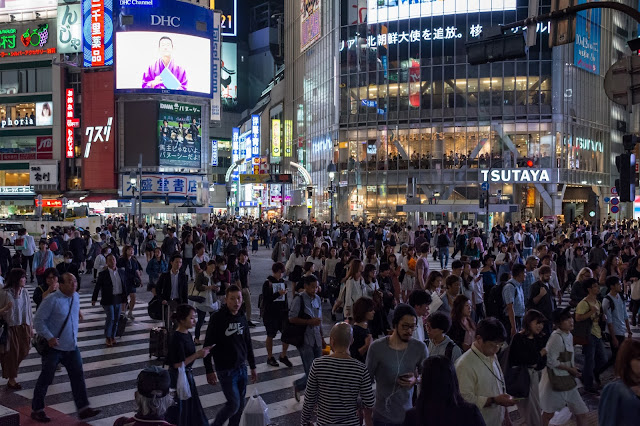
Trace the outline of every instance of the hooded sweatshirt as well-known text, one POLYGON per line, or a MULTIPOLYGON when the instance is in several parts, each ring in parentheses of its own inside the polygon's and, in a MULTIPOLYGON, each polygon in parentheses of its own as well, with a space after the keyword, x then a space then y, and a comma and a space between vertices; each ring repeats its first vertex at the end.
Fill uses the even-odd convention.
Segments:
POLYGON ((245 314, 241 310, 234 316, 225 305, 218 311, 211 316, 204 343, 204 347, 215 345, 207 356, 203 359, 205 368, 207 374, 214 371, 211 360, 212 356, 216 370, 221 371, 234 369, 239 367, 248 362, 251 369, 255 369, 256 367, 249 328, 245 314))

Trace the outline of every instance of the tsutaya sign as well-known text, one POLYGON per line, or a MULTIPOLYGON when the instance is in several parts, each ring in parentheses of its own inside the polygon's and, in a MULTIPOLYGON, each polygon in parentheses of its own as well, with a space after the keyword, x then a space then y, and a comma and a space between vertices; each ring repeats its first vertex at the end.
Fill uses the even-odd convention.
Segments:
POLYGON ((539 169, 524 168, 520 169, 504 169, 484 170, 480 170, 483 182, 489 181, 493 182, 512 183, 546 183, 551 182, 550 174, 550 170, 546 169, 539 169))

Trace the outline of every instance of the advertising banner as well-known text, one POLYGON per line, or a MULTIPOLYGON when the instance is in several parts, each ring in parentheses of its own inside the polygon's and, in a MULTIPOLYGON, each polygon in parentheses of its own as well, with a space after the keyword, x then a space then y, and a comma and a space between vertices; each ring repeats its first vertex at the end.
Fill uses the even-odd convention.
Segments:
POLYGON ((221 21, 222 36, 237 36, 237 30, 236 18, 237 14, 237 0, 210 0, 210 8, 213 10, 219 10, 222 12, 221 21))
POLYGON ((222 105, 225 107, 232 108, 237 106, 237 48, 236 43, 227 42, 223 42, 222 45, 221 80, 222 90, 221 88, 222 105))
POLYGON ((292 143, 293 133, 292 124, 292 120, 284 120, 284 157, 292 157, 292 143))
POLYGON ((122 92, 167 93, 211 97, 212 71, 211 51, 212 47, 213 14, 211 10, 195 5, 175 0, 157 0, 157 7, 149 8, 116 6, 117 16, 130 15, 134 18, 123 23, 121 18, 116 23, 116 90, 122 92))
POLYGON ((74 158, 75 154, 75 133, 74 128, 79 126, 79 120, 74 117, 74 110, 75 106, 74 95, 74 88, 67 88, 65 92, 65 154, 66 158, 74 158))
POLYGON ((83 0, 82 6, 83 10, 83 37, 84 67, 91 67, 113 65, 113 0, 83 0))
MULTIPOLYGON (((578 13, 576 19, 576 36, 574 44, 574 65, 582 69, 595 74, 600 74, 600 44, 601 22, 601 9, 590 9, 578 13)), ((577 4, 582 4, 587 2, 587 0, 579 0, 577 4)))
POLYGON ((233 128, 232 129, 232 162, 236 162, 239 158, 239 151, 240 133, 240 129, 236 127, 235 127, 233 128))
POLYGON ((55 36, 56 32, 54 20, 49 20, 44 23, 30 23, 11 25, 7 27, 0 29, 0 59, 4 58, 26 56, 52 55, 56 53, 55 36))
POLYGON ((261 136, 260 131, 261 121, 259 113, 252 115, 252 125, 251 129, 252 134, 251 139, 251 153, 250 157, 254 159, 260 157, 261 136))
MULTIPOLYGON (((143 195, 176 196, 197 196, 197 191, 198 183, 203 181, 203 176, 193 175, 152 174, 143 173, 141 181, 141 191, 143 195)), ((122 192, 122 196, 133 196, 133 192, 128 174, 121 174, 122 192)))
POLYGON ((221 119, 221 91, 220 74, 221 70, 220 64, 221 58, 222 36, 220 26, 220 21, 221 17, 219 12, 214 12, 213 21, 213 27, 211 45, 212 43, 212 84, 211 115, 210 120, 219 122, 221 119))
POLYGON ((516 0, 468 0, 462 1, 452 0, 430 1, 422 1, 378 0, 368 0, 368 10, 366 16, 368 24, 414 18, 480 12, 490 12, 510 10, 516 10, 516 0))
POLYGON ((12 13, 29 12, 47 10, 52 10, 56 8, 58 1, 56 0, 2 0, 0 3, 0 15, 12 13))
POLYGON ((43 102, 36 102, 35 123, 36 126, 53 126, 53 102, 49 101, 43 102))
POLYGON ((301 37, 300 35, 301 44, 300 48, 301 52, 305 51, 307 48, 321 37, 321 0, 301 0, 301 37))
POLYGON ((211 145, 211 166, 217 167, 218 165, 218 140, 212 140, 211 145))
POLYGON ((92 102, 82 102, 82 119, 83 129, 81 133, 83 153, 83 189, 87 190, 100 189, 117 189, 116 162, 116 146, 114 80, 113 70, 108 72, 102 72, 82 73, 82 79, 83 95, 92 102))
POLYGON ((77 53, 82 51, 82 5, 79 3, 62 5, 58 6, 57 15, 57 45, 58 53, 77 53))
POLYGON ((159 148, 159 166, 182 166, 198 168, 201 166, 201 107, 197 105, 185 104, 174 102, 159 102, 158 128, 159 148))
POLYGON ((272 119, 272 127, 271 150, 271 157, 281 157, 280 143, 281 145, 281 121, 278 119, 272 119))

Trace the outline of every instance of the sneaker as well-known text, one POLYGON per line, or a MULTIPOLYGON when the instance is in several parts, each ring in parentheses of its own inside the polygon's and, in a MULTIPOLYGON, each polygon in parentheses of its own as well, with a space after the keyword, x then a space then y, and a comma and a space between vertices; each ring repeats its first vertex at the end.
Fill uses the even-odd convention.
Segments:
POLYGON ((132 321, 136 319, 135 318, 132 313, 133 312, 129 312, 127 315, 127 318, 132 321))
POLYGON ((293 367, 293 365, 289 359, 287 358, 289 357, 284 356, 279 358, 279 361, 288 367, 291 368, 293 367))
POLYGON ((295 385, 293 386, 294 390, 294 397, 297 402, 300 402, 300 395, 295 385))
POLYGON ((276 361, 274 357, 271 357, 267 360, 267 364, 271 366, 278 367, 279 367, 279 363, 276 361))
POLYGON ((51 418, 48 417, 44 411, 40 411, 34 412, 32 410, 31 414, 31 418, 36 421, 39 422, 43 423, 47 423, 51 421, 51 418))
POLYGON ((95 416, 99 414, 101 411, 100 409, 96 409, 89 407, 88 407, 79 412, 79 413, 78 417, 83 420, 84 419, 90 418, 95 416))

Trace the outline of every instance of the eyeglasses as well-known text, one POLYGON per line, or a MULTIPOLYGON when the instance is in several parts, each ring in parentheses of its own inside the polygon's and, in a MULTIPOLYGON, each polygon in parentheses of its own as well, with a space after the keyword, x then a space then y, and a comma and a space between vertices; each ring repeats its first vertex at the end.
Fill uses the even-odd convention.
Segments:
POLYGON ((415 324, 410 324, 412 325, 406 324, 400 324, 400 329, 404 331, 414 331, 417 327, 417 325, 415 324))

